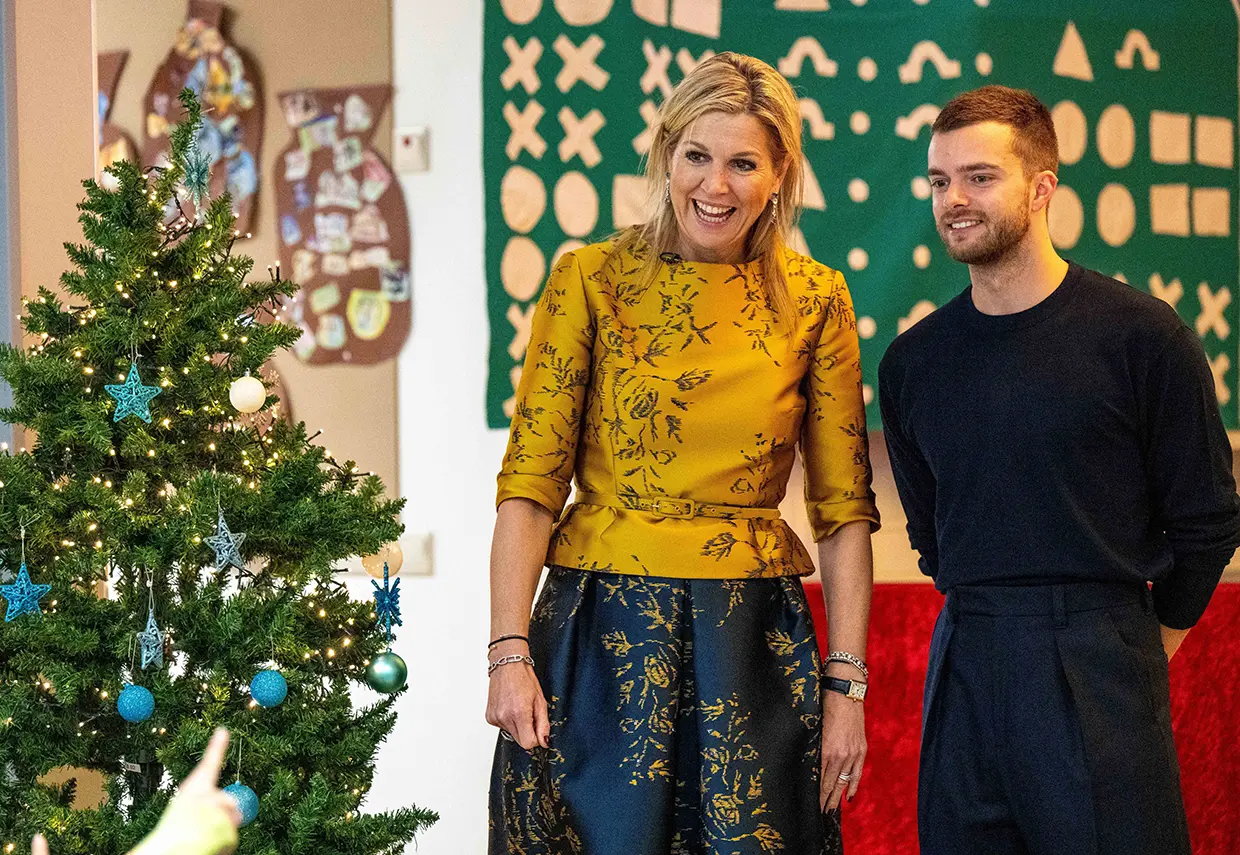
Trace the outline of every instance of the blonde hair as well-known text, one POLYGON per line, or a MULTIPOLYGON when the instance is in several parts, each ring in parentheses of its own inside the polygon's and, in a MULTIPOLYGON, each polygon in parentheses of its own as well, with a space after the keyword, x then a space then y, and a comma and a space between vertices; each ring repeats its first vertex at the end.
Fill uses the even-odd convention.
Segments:
POLYGON ((648 250, 639 269, 639 281, 648 284, 657 278, 661 254, 675 250, 679 230, 672 206, 665 203, 665 176, 669 173, 673 153, 684 132, 705 113, 718 112, 733 115, 749 114, 758 119, 767 130, 776 170, 786 168, 773 218, 769 202, 752 227, 746 243, 746 261, 760 258, 761 283, 769 303, 782 323, 791 325, 795 310, 785 275, 784 252, 799 216, 802 202, 802 128, 798 99, 788 81, 767 63, 747 55, 724 51, 705 61, 685 77, 661 107, 646 165, 649 218, 617 236, 613 254, 645 244, 648 250))

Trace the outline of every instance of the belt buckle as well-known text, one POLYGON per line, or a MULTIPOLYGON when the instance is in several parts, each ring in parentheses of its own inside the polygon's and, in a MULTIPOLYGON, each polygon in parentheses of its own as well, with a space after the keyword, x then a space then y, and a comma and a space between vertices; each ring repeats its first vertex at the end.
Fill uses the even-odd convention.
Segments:
POLYGON ((651 500, 651 513, 659 517, 682 518, 693 518, 696 514, 697 508, 695 500, 670 497, 662 497, 651 500))

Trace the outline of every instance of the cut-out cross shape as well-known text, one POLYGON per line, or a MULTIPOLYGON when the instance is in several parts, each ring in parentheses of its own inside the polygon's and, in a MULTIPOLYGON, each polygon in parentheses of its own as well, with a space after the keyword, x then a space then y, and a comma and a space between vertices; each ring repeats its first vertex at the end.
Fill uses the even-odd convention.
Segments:
POLYGON ((604 89, 611 75, 597 65, 596 60, 604 45, 604 41, 596 34, 592 34, 578 48, 565 35, 561 34, 553 44, 553 48, 563 61, 563 67, 556 79, 556 84, 561 92, 568 92, 578 80, 582 80, 596 90, 604 89))
POLYGON ((705 50, 700 56, 695 58, 687 49, 681 48, 676 55, 676 62, 683 75, 687 76, 699 65, 714 56, 715 52, 709 49, 705 50))
POLYGON ((543 44, 535 37, 531 37, 522 48, 512 36, 507 36, 503 43, 503 47, 510 60, 509 65, 499 79, 505 90, 510 90, 519 83, 523 85, 527 93, 533 95, 540 87, 540 81, 536 71, 536 64, 543 54, 543 44))
POLYGON ((1208 283, 1203 282, 1198 285, 1197 294, 1201 307, 1201 311, 1195 322, 1195 328, 1198 335, 1204 338, 1208 331, 1213 330, 1220 340, 1225 340, 1230 335, 1230 325, 1222 313, 1231 302, 1232 297, 1229 289, 1224 287, 1214 294, 1208 283))
POLYGON ((545 113, 545 109, 536 101, 531 100, 523 111, 518 111, 513 102, 507 102, 503 109, 503 115, 511 130, 510 137, 506 147, 506 153, 511 160, 515 160, 523 149, 528 151, 537 159, 541 159, 547 148, 546 142, 537 132, 537 125, 545 113))
POLYGON ((1230 367, 1230 359, 1227 353, 1220 353, 1217 357, 1209 360, 1211 372, 1213 376, 1217 401, 1222 406, 1230 402, 1231 392, 1226 380, 1226 374, 1230 367))
POLYGON ((658 109, 652 101, 646 100, 640 105, 639 112, 646 125, 645 129, 633 140, 633 147, 638 155, 644 155, 648 153, 651 147, 655 122, 658 116, 658 109))
POLYGON ((513 395, 504 401, 503 405, 503 409, 507 418, 512 419, 515 413, 516 397, 515 393, 518 388, 523 368, 522 364, 518 364, 510 369, 510 382, 514 391, 513 395))
POLYGON ((557 115, 565 132, 565 138, 560 142, 558 150, 562 161, 567 162, 574 156, 579 156, 585 165, 592 168, 602 161, 602 155, 592 137, 605 125, 604 115, 598 110, 593 108, 583 119, 578 119, 568 107, 563 107, 557 115))
POLYGON ((1160 274, 1156 273, 1150 277, 1149 282, 1150 294, 1166 303, 1174 309, 1184 293, 1182 285, 1178 277, 1165 284, 1160 274))
POLYGON ((537 303, 531 303, 526 311, 522 311, 518 304, 512 303, 509 308, 506 315, 507 319, 515 329, 515 334, 508 348, 508 353, 513 360, 519 360, 523 358, 531 337, 532 323, 537 303))
POLYGON ((668 72, 673 56, 669 47, 663 46, 656 49, 652 41, 648 39, 643 42, 643 50, 647 63, 647 67, 640 80, 640 85, 643 93, 650 94, 656 88, 660 89, 665 99, 671 95, 673 88, 668 72))

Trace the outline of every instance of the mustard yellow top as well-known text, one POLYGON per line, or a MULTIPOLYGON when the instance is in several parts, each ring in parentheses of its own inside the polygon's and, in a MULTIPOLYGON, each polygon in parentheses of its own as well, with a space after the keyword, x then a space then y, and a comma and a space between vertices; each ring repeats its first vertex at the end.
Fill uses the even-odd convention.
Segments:
POLYGON ((555 265, 535 312, 506 453, 498 479, 497 503, 524 496, 560 516, 575 472, 578 490, 619 498, 627 507, 573 503, 556 523, 546 564, 586 570, 683 578, 743 578, 811 574, 814 568, 806 548, 782 519, 667 516, 634 508, 645 497, 668 496, 732 506, 776 508, 783 497, 798 442, 806 471, 806 502, 814 538, 820 541, 850 521, 868 520, 877 529, 878 515, 872 492, 855 316, 842 273, 786 250, 787 279, 798 313, 793 334, 780 333, 760 283, 758 264, 662 263, 655 283, 643 289, 636 274, 645 248, 610 256, 610 242, 566 252, 555 265))

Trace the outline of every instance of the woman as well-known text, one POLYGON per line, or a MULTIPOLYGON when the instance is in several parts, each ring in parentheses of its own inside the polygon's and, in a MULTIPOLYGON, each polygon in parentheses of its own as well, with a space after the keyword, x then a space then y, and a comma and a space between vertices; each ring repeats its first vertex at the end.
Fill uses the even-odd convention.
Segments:
POLYGON ((555 266, 537 309, 500 480, 491 565, 492 640, 487 721, 501 728, 490 790, 490 852, 530 855, 654 855, 727 852, 821 855, 842 851, 837 806, 857 790, 865 753, 862 683, 872 575, 869 533, 879 523, 870 483, 856 331, 850 297, 840 274, 788 249, 801 194, 801 124, 796 96, 785 79, 759 59, 723 52, 688 75, 663 106, 646 167, 652 190, 651 219, 609 241, 565 254, 555 266), (809 554, 778 514, 798 439, 806 465, 808 508, 825 580, 831 651, 823 680, 810 615, 798 577, 814 572, 809 554), (531 605, 543 562, 551 568, 532 618, 531 605), (575 472, 578 493, 561 517, 575 472))

